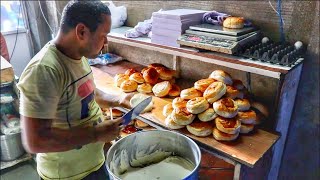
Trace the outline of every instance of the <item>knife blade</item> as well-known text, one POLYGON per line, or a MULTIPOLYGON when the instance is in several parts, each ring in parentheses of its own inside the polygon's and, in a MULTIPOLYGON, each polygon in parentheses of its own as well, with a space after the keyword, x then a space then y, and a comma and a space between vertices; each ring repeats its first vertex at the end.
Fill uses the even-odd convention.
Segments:
POLYGON ((152 97, 151 96, 147 98, 142 101, 128 112, 123 116, 124 121, 123 125, 127 125, 141 113, 149 104, 152 100, 152 97))

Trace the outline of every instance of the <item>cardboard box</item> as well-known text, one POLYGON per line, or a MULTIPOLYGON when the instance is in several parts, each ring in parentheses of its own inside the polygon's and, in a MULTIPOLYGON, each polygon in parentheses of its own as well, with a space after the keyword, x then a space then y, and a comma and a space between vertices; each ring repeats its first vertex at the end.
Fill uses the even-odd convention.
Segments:
POLYGON ((1 84, 5 83, 9 83, 13 81, 14 79, 14 72, 11 64, 1 56, 1 72, 0 76, 1 80, 1 84))

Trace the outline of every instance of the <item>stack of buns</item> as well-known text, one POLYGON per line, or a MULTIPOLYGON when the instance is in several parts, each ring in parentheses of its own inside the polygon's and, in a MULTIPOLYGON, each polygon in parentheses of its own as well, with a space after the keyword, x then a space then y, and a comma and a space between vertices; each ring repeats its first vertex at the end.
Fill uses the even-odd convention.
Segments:
POLYGON ((194 87, 182 90, 179 97, 177 97, 170 103, 164 106, 163 111, 163 115, 166 117, 165 124, 169 129, 180 129, 186 127, 189 132, 197 136, 208 136, 212 134, 215 139, 221 141, 229 141, 237 139, 240 133, 249 133, 254 129, 254 125, 259 123, 257 111, 262 118, 266 118, 268 115, 268 111, 262 104, 254 102, 257 108, 251 108, 250 101, 247 97, 248 92, 242 82, 234 79, 227 73, 221 70, 214 70, 207 79, 201 79, 194 83, 194 87))
POLYGON ((175 84, 175 80, 176 72, 172 70, 161 64, 155 63, 149 65, 140 72, 134 69, 127 69, 124 73, 118 74, 114 77, 114 81, 117 87, 118 87, 125 93, 139 91, 137 92, 147 94, 152 93, 158 97, 163 97, 167 96, 176 97, 180 95, 180 87, 175 84))

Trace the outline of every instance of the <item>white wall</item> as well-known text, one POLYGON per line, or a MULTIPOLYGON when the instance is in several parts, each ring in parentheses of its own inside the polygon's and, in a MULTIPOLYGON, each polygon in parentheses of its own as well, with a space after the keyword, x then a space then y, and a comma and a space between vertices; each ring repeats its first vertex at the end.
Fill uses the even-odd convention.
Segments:
POLYGON ((11 63, 14 69, 15 75, 20 76, 25 67, 31 59, 29 43, 28 42, 28 37, 25 31, 19 31, 17 38, 16 46, 13 54, 12 57, 11 56, 15 42, 16 36, 16 32, 4 33, 3 34, 4 37, 6 41, 9 53, 9 55, 11 58, 10 63, 11 63))

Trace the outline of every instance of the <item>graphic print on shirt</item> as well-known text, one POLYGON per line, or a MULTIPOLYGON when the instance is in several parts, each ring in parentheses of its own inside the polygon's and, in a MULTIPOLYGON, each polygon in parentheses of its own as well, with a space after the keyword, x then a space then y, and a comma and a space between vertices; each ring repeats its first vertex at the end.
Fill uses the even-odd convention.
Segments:
POLYGON ((81 101, 81 119, 87 118, 89 115, 90 104, 94 99, 94 87, 93 83, 91 79, 89 79, 86 81, 78 87, 78 95, 82 98, 84 98, 81 101))

